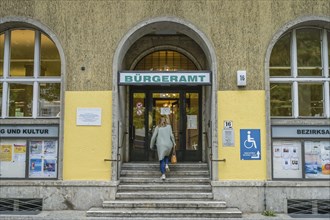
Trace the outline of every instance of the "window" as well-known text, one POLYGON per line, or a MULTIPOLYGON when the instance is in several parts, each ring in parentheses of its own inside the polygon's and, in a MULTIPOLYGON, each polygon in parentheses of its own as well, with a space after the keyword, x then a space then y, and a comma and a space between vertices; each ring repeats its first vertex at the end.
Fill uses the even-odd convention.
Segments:
POLYGON ((291 117, 295 118, 304 117, 330 117, 329 82, 329 64, 330 60, 329 53, 329 44, 330 32, 326 29, 308 27, 291 30, 283 35, 274 46, 271 54, 269 71, 270 75, 270 95, 271 117, 291 117))
POLYGON ((26 117, 30 118, 47 117, 55 117, 59 116, 60 109, 61 65, 59 53, 55 44, 47 35, 39 31, 30 29, 11 29, 0 34, 0 114, 2 118, 8 118, 26 117))
POLYGON ((141 59, 135 68, 135 70, 148 70, 153 71, 151 70, 162 71, 169 71, 190 70, 197 70, 196 66, 192 61, 182 54, 175 51, 157 51, 147 55, 147 56, 141 59))

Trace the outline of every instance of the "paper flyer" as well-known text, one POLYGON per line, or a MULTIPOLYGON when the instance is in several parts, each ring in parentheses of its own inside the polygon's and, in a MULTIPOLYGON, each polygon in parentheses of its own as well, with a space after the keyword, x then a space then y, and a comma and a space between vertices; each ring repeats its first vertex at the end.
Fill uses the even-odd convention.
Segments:
POLYGON ((33 173, 40 173, 42 170, 42 159, 30 159, 30 174, 33 173))
POLYGON ((12 145, 1 145, 0 148, 0 161, 12 161, 12 145))
POLYGON ((57 142, 54 140, 46 140, 48 141, 44 141, 44 152, 45 156, 49 155, 56 156, 57 154, 57 142))
POLYGON ((42 141, 30 141, 30 154, 32 155, 36 155, 44 153, 42 151, 42 141))
POLYGON ((44 173, 43 175, 44 177, 48 176, 46 177, 51 177, 55 178, 56 176, 56 168, 57 166, 56 159, 45 159, 44 162, 43 169, 44 173))

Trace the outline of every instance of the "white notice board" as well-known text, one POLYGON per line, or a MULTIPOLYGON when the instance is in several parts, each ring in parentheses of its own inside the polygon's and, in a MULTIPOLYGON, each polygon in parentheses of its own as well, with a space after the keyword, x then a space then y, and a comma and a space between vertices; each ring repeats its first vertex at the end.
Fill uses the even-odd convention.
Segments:
POLYGON ((0 176, 4 178, 24 178, 25 176, 26 153, 27 148, 26 141, 24 140, 1 140, 0 138, 0 176))
POLYGON ((273 149, 272 147, 273 153, 273 177, 276 178, 302 178, 302 161, 301 142, 299 141, 281 140, 277 140, 273 142, 273 149))
POLYGON ((78 125, 85 126, 100 126, 101 124, 101 108, 77 108, 76 124, 78 125))

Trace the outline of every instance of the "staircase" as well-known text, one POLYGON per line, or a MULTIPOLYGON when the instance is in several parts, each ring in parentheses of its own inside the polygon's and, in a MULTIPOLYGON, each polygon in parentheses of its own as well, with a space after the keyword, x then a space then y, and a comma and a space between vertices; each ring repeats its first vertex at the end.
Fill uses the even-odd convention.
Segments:
POLYGON ((213 200, 212 188, 210 184, 208 167, 206 163, 181 163, 170 165, 171 172, 166 174, 166 180, 160 180, 159 163, 125 163, 122 167, 120 182, 116 195, 116 199, 111 201, 103 201, 103 208, 91 208, 87 213, 87 217, 107 217, 107 219, 192 219, 190 220, 201 219, 241 218, 242 214, 237 208, 227 208, 225 201, 217 201, 213 200))

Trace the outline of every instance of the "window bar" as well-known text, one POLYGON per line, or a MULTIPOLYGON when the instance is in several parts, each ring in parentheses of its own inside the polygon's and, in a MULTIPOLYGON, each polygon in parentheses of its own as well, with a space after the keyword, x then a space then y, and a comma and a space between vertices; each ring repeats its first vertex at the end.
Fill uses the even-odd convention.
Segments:
MULTIPOLYGON (((292 71, 291 73, 293 78, 297 78, 298 74, 297 61, 297 53, 296 30, 294 30, 292 31, 291 42, 291 67, 292 71)), ((299 117, 299 113, 298 92, 298 82, 296 81, 294 81, 292 86, 293 110, 293 116, 294 118, 298 118, 299 117)))
POLYGON ((8 94, 7 96, 8 92, 8 84, 7 82, 3 82, 2 95, 2 116, 0 117, 5 118, 7 114, 7 100, 8 94))
MULTIPOLYGON (((328 55, 329 57, 328 45, 330 42, 328 42, 327 37, 327 30, 324 29, 323 31, 322 38, 322 42, 323 42, 322 46, 322 50, 323 60, 322 59, 323 65, 323 74, 325 78, 329 78, 329 68, 328 55)), ((329 85, 329 81, 324 83, 324 99, 323 97, 324 103, 324 109, 325 117, 330 118, 330 97, 329 93, 330 93, 329 85)))
POLYGON ((34 78, 35 80, 33 84, 33 99, 32 112, 32 116, 33 118, 37 118, 38 116, 38 107, 39 91, 38 84, 37 80, 40 75, 40 41, 41 35, 39 31, 35 31, 35 36, 34 55, 34 78))
POLYGON ((294 81, 292 85, 292 94, 293 104, 292 102, 293 106, 293 116, 294 118, 298 118, 299 116, 299 102, 298 98, 299 100, 298 87, 298 82, 296 81, 294 81))
POLYGON ((325 115, 325 117, 330 118, 330 97, 329 92, 330 94, 329 82, 325 82, 324 85, 324 99, 323 97, 324 101, 325 115))
POLYGON ((10 57, 10 43, 11 33, 9 30, 5 32, 4 49, 4 53, 3 72, 3 76, 4 82, 3 82, 2 101, 2 116, 0 117, 4 118, 7 116, 8 104, 8 95, 9 97, 8 88, 8 84, 7 79, 9 75, 10 63, 9 61, 10 57))

